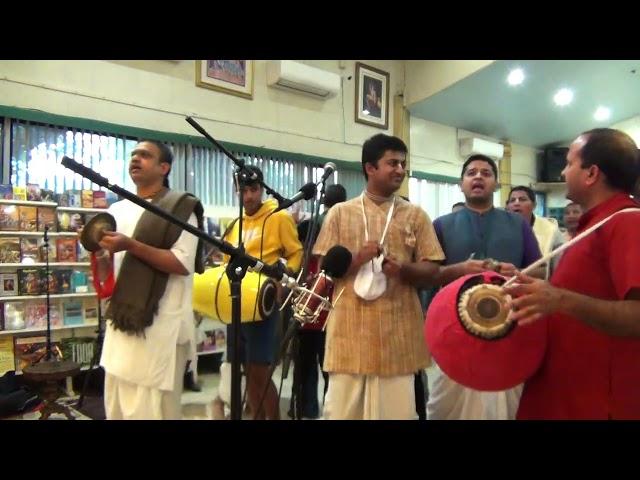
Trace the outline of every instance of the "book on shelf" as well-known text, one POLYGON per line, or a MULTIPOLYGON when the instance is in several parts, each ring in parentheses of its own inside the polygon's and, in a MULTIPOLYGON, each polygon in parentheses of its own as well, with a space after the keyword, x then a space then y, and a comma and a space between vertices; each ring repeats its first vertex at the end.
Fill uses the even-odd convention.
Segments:
POLYGON ((71 338, 66 338, 61 340, 61 347, 64 360, 70 360, 84 366, 90 365, 94 355, 94 346, 95 340, 91 337, 75 337, 71 338))
POLYGON ((84 323, 83 310, 83 302, 75 299, 67 299, 63 301, 63 322, 65 326, 72 326, 81 325, 84 323))
POLYGON ((93 190, 82 190, 81 195, 81 204, 82 208, 93 208, 94 193, 93 190))
POLYGON ((18 206, 14 205, 8 205, 2 204, 0 207, 0 231, 18 231, 20 227, 20 219, 18 206))
POLYGON ((81 190, 67 190, 68 198, 68 206, 71 207, 81 208, 82 206, 82 197, 81 190))
MULTIPOLYGON (((38 362, 44 358, 46 354, 46 336, 37 336, 35 337, 27 337, 15 338, 14 350, 15 358, 15 365, 17 373, 25 368, 38 362)), ((61 359, 62 353, 60 342, 55 342, 51 341, 51 348, 52 358, 61 359)))
POLYGON ((38 184, 34 184, 28 183, 26 187, 26 193, 28 202, 29 201, 34 201, 38 202, 42 200, 41 192, 41 188, 38 184))
POLYGON ((69 207, 69 196, 67 192, 63 192, 63 193, 58 194, 57 199, 58 207, 69 207))
MULTIPOLYGON (((60 306, 58 302, 50 302, 50 314, 52 325, 56 327, 63 326, 63 318, 61 312, 60 306)), ((46 308, 46 302, 45 305, 46 308)), ((46 310, 45 313, 46 316, 46 310)))
POLYGON ((0 263, 20 263, 20 237, 0 237, 0 263))
POLYGON ((20 262, 25 265, 32 264, 40 262, 39 239, 34 237, 21 237, 20 240, 21 254, 21 258, 20 262))
POLYGON ((60 237, 56 238, 57 262, 77 262, 77 257, 76 244, 77 240, 74 238, 68 238, 60 237))
POLYGON ((57 203, 57 196, 53 190, 47 189, 41 189, 41 201, 44 202, 52 202, 57 203))
MULTIPOLYGON (((46 302, 42 301, 33 301, 25 302, 24 312, 26 328, 39 328, 46 329, 47 325, 47 313, 46 302)), ((58 306, 54 304, 50 304, 49 315, 52 328, 62 326, 62 320, 60 316, 60 312, 58 306)))
POLYGON ((59 232, 76 232, 80 229, 85 225, 85 219, 83 213, 75 212, 62 212, 58 211, 57 213, 58 227, 59 232))
POLYGON ((14 296, 18 295, 19 291, 19 287, 18 278, 17 272, 5 272, 0 274, 0 296, 14 296))
POLYGON ((56 294, 61 293, 59 284, 58 279, 57 270, 50 270, 47 276, 46 272, 46 268, 41 268, 41 294, 47 294, 47 279, 44 277, 48 277, 48 282, 49 294, 56 294))
POLYGON ((71 229, 71 213, 62 211, 57 211, 57 218, 58 230, 61 232, 66 232, 75 231, 71 229))
POLYGON ((44 231, 46 226, 48 226, 48 229, 51 233, 57 231, 56 218, 56 212, 55 208, 51 207, 37 207, 38 221, 38 231, 44 231))
POLYGON ((28 206, 20 205, 19 208, 20 230, 25 231, 37 231, 38 222, 37 219, 37 207, 33 206, 28 206))
POLYGON ((14 340, 12 336, 6 336, 4 337, 0 337, 0 375, 4 375, 6 372, 15 370, 14 344, 14 340))
POLYGON ((44 305, 44 312, 43 312, 41 308, 43 304, 39 302, 25 302, 24 310, 24 314, 25 328, 46 328, 46 305, 44 305), (42 313, 44 313, 43 317, 42 313))
POLYGON ((83 301, 83 306, 85 323, 95 322, 96 324, 98 321, 98 300, 95 298, 84 298, 83 301))
POLYGON ((10 200, 13 199, 13 186, 10 184, 0 184, 0 199, 6 200, 10 200))
POLYGON ((25 201, 27 200, 27 196, 26 187, 17 186, 13 186, 13 199, 16 200, 25 201))
POLYGON ((70 274, 70 282, 71 286, 70 291, 72 293, 89 293, 88 282, 88 276, 86 272, 81 270, 72 270, 70 274))
POLYGON ((58 289, 58 293, 64 294, 73 293, 72 286, 72 269, 56 269, 55 273, 57 280, 58 289))
POLYGON ((85 218, 85 214, 83 213, 76 212, 71 214, 70 221, 70 231, 74 231, 77 232, 84 227, 85 223, 86 225, 85 218))
MULTIPOLYGON (((51 264, 57 262, 57 258, 56 239, 49 238, 49 255, 48 260, 51 264)), ((39 258, 41 263, 46 263, 47 259, 46 255, 46 251, 44 243, 44 237, 39 237, 38 240, 39 258)))
POLYGON ((43 269, 36 267, 32 268, 26 268, 18 269, 19 289, 20 295, 40 295, 43 290, 42 286, 43 282, 43 269))
POLYGON ((36 267, 32 268, 22 268, 18 269, 18 282, 20 295, 41 295, 39 294, 45 290, 42 287, 43 273, 43 269, 36 267))
POLYGON ((94 191, 93 194, 93 208, 107 208, 107 201, 106 192, 104 191, 94 191))
POLYGON ((3 308, 4 330, 20 330, 25 328, 24 311, 24 302, 4 302, 3 308))

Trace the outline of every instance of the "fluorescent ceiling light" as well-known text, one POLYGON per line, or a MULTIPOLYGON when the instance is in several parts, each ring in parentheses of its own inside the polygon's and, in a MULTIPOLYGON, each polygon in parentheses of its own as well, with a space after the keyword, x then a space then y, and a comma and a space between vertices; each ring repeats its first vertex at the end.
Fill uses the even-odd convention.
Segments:
POLYGON ((573 99, 573 93, 570 89, 562 88, 554 95, 553 99, 557 106, 565 106, 571 103, 573 99))
POLYGON ((516 86, 520 84, 524 81, 525 76, 523 70, 519 68, 517 68, 512 70, 509 74, 507 78, 508 83, 512 86, 516 86))
POLYGON ((593 116, 595 120, 600 121, 604 121, 609 119, 611 114, 611 112, 609 108, 601 106, 599 106, 596 110, 593 116))

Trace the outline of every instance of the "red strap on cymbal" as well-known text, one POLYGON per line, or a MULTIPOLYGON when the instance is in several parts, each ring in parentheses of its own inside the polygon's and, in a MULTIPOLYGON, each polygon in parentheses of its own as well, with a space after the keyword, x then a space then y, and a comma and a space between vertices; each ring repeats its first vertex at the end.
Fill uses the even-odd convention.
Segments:
POLYGON ((113 264, 112 262, 109 274, 104 282, 100 282, 98 274, 98 261, 95 252, 91 252, 91 268, 93 276, 93 282, 98 298, 102 299, 111 297, 113 293, 115 285, 114 270, 113 264))

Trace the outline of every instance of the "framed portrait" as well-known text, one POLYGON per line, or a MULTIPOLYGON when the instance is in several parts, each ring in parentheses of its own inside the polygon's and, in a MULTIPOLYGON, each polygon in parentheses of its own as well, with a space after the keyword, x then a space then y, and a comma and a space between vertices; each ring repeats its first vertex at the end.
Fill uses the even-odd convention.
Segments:
POLYGON ((357 122, 384 129, 388 129, 389 105, 389 81, 390 77, 389 73, 361 63, 357 61, 356 68, 355 122, 357 122))
POLYGON ((222 92, 239 96, 249 99, 253 98, 254 60, 196 60, 196 85, 201 87, 208 88, 222 92))

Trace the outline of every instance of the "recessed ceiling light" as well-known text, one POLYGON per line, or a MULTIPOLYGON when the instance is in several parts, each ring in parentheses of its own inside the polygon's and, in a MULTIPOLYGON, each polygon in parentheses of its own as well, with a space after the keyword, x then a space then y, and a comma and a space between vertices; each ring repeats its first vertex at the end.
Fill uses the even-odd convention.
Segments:
POLYGON ((509 74, 507 79, 508 83, 512 86, 516 86, 520 84, 524 81, 525 76, 523 70, 519 68, 517 68, 512 70, 509 74))
POLYGON ((599 121, 603 121, 608 120, 611 114, 611 112, 609 108, 601 106, 599 106, 596 110, 593 116, 595 120, 599 121))
POLYGON ((553 99, 557 106, 565 106, 569 104, 573 99, 573 93, 570 89, 562 88, 554 95, 553 99))

